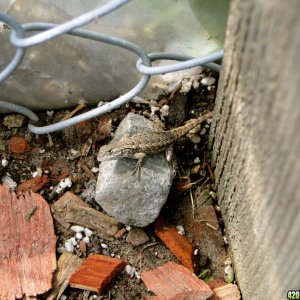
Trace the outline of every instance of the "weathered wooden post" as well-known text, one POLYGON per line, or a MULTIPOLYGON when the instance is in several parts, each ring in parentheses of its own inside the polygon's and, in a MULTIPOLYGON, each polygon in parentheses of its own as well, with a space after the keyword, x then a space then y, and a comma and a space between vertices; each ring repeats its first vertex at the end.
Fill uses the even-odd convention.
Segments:
POLYGON ((213 157, 220 204, 232 249, 237 277, 244 299, 287 299, 287 292, 291 289, 300 289, 300 16, 300 1, 260 0, 250 1, 232 0, 230 10, 225 47, 225 54, 218 93, 215 116, 211 132, 211 140, 213 147, 213 157))

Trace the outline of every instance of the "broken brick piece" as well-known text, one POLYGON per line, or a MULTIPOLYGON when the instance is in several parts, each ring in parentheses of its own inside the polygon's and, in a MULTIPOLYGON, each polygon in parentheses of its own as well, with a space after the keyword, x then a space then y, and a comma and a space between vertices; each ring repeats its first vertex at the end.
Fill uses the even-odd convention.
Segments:
POLYGON ((31 190, 34 192, 36 192, 43 188, 45 184, 49 182, 49 180, 47 176, 38 176, 23 182, 15 189, 19 192, 23 192, 26 191, 31 190))
POLYGON ((195 248, 193 244, 185 237, 183 235, 179 234, 177 229, 175 226, 169 225, 161 218, 158 218, 155 223, 155 232, 157 235, 178 259, 182 264, 194 272, 196 272, 196 265, 194 262, 195 255, 194 254, 195 248))
POLYGON ((33 296, 47 292, 51 287, 52 277, 52 273, 56 268, 56 237, 54 233, 53 222, 47 202, 43 199, 41 195, 28 191, 17 196, 14 192, 10 191, 9 187, 5 185, 0 185, 0 226, 1 230, 0 239, 0 299, 10 299, 21 298, 24 294, 28 296, 33 296))
POLYGON ((141 278, 146 285, 148 289, 149 289, 156 294, 158 298, 153 299, 176 300, 204 300, 208 298, 213 295, 213 292, 207 284, 196 276, 195 274, 185 267, 177 264, 173 262, 168 262, 160 267, 149 271, 145 271, 141 273, 141 278))
POLYGON ((237 285, 233 284, 226 284, 226 285, 213 289, 214 295, 209 299, 212 300, 237 300, 241 299, 241 295, 237 285))
POLYGON ((119 271, 120 271, 124 268, 126 264, 123 260, 109 257, 102 255, 96 254, 88 257, 85 262, 81 265, 77 271, 71 275, 70 282, 70 287, 94 291, 100 293, 102 293, 107 284, 109 284, 119 271))
POLYGON ((7 142, 8 149, 9 153, 21 154, 28 150, 28 143, 25 138, 18 136, 12 136, 7 142))

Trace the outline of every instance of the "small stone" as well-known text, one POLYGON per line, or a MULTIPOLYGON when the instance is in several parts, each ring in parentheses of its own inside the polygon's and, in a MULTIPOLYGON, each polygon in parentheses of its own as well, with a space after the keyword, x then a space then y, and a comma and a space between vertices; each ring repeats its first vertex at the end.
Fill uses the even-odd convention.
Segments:
POLYGON ((100 246, 104 249, 108 249, 108 245, 107 245, 103 243, 101 243, 100 246))
POLYGON ((185 235, 185 231, 183 226, 181 225, 177 225, 176 227, 178 231, 179 234, 184 236, 185 235))
POLYGON ((198 157, 197 156, 194 160, 195 165, 196 164, 199 164, 200 162, 200 158, 198 157))
POLYGON ((200 135, 205 135, 206 133, 206 128, 202 128, 200 132, 200 135))
POLYGON ((80 157, 80 152, 74 149, 70 149, 69 152, 69 156, 68 156, 70 160, 74 160, 80 157))
POLYGON ((58 299, 63 300, 67 300, 67 296, 65 295, 60 295, 62 296, 58 299))
POLYGON ((75 235, 76 239, 81 240, 83 238, 83 234, 81 232, 77 232, 75 235))
POLYGON ((23 115, 17 114, 14 114, 4 117, 3 122, 4 125, 9 128, 17 128, 22 127, 25 123, 25 117, 23 115))
POLYGON ((74 251, 74 247, 72 243, 68 240, 64 243, 64 247, 67 252, 73 252, 74 251))
POLYGON ((90 238, 89 237, 85 237, 81 240, 87 244, 91 243, 90 242, 90 238))
POLYGON ((8 165, 8 161, 6 159, 2 159, 1 163, 2 167, 7 167, 8 165))
POLYGON ((72 225, 70 229, 75 232, 77 233, 84 232, 85 228, 82 226, 76 225, 72 225))
POLYGON ((73 244, 71 245, 76 246, 77 244, 77 242, 75 238, 73 237, 72 237, 68 240, 73 244))
POLYGON ((126 238, 126 241, 136 247, 137 246, 144 244, 149 241, 149 238, 147 234, 140 228, 133 228, 128 234, 126 238))
POLYGON ((84 228, 84 232, 86 237, 91 237, 93 235, 93 231, 92 231, 88 228, 84 228))
POLYGON ((201 80, 201 84, 205 86, 210 86, 214 84, 216 80, 215 78, 211 77, 205 77, 201 80))
POLYGON ((10 176, 10 174, 6 173, 6 174, 2 179, 2 183, 5 184, 13 191, 16 189, 17 185, 17 184, 10 176))
POLYGON ((199 135, 195 134, 191 134, 189 135, 189 139, 192 143, 196 144, 200 143, 201 139, 201 137, 199 135))
POLYGON ((99 172, 99 168, 95 167, 94 167, 91 169, 92 173, 98 173, 99 172))
POLYGON ((131 278, 134 277, 136 270, 136 268, 130 265, 126 265, 125 267, 125 271, 131 278))

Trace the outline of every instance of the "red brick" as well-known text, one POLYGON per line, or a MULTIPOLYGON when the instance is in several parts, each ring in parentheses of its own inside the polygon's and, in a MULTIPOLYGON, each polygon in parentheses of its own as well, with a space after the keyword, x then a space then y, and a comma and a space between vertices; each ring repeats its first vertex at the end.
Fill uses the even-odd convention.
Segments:
POLYGON ((49 182, 49 180, 47 176, 38 176, 23 182, 19 185, 18 186, 16 190, 19 192, 23 192, 26 191, 31 190, 34 192, 36 192, 43 188, 44 185, 49 182))
POLYGON ((204 300, 208 298, 213 295, 212 291, 206 283, 198 278, 195 274, 185 267, 177 264, 173 262, 169 262, 154 270, 146 271, 141 274, 141 278, 146 285, 148 289, 149 289, 156 294, 158 298, 153 299, 176 300, 204 300))
POLYGON ((38 194, 30 192, 25 192, 18 196, 6 186, 0 186, 0 226, 1 230, 0 241, 0 299, 10 299, 21 298, 25 294, 28 296, 33 296, 44 293, 50 289, 52 284, 52 273, 56 268, 56 237, 54 233, 53 222, 47 202, 38 194))
POLYGON ((155 223, 155 232, 157 235, 184 266, 188 268, 194 272, 196 272, 196 266, 194 262, 195 255, 194 254, 195 248, 193 244, 185 237, 178 233, 177 227, 167 224, 162 218, 158 218, 155 223))
POLYGON ((207 284, 211 287, 209 288, 214 289, 220 287, 221 287, 227 284, 226 282, 220 279, 216 279, 211 281, 210 280, 207 284))
POLYGON ((119 271, 121 271, 126 265, 124 261, 120 259, 112 258, 111 257, 97 254, 88 257, 85 262, 81 265, 77 271, 71 275, 70 282, 70 287, 76 288, 93 291, 100 293, 102 293, 105 287, 109 284, 119 271))
POLYGON ((21 154, 25 152, 29 148, 28 143, 25 138, 18 136, 12 136, 7 142, 8 150, 10 153, 21 154))

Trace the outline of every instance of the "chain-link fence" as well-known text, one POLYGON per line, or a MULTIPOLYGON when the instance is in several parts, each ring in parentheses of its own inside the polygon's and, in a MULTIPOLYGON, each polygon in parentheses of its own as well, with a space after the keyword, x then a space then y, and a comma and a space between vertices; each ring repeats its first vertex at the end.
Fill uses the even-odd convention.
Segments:
POLYGON ((28 126, 30 131, 36 134, 44 134, 59 130, 100 115, 112 110, 133 99, 138 101, 136 97, 147 85, 150 79, 151 75, 164 74, 179 71, 198 66, 204 66, 215 71, 219 71, 221 66, 213 62, 223 58, 223 50, 217 51, 208 55, 200 57, 193 57, 171 53, 163 53, 159 52, 153 53, 146 53, 143 48, 129 41, 105 34, 86 30, 79 28, 97 18, 107 14, 129 2, 129 0, 113 0, 113 1, 82 15, 60 25, 56 24, 34 22, 23 24, 18 23, 14 18, 0 12, 0 20, 9 26, 12 30, 10 37, 10 41, 17 51, 10 63, 0 72, 0 82, 6 80, 18 66, 24 57, 28 48, 54 39, 65 34, 104 43, 124 49, 134 53, 138 57, 136 68, 142 75, 140 80, 135 87, 123 95, 114 100, 80 115, 74 117, 51 125, 40 127, 35 125, 39 118, 34 112, 25 107, 4 101, 0 101, 0 108, 10 111, 17 112, 26 116, 31 120, 28 126), (173 64, 162 66, 151 66, 151 61, 166 60, 181 61, 173 64), (26 38, 26 33, 33 31, 39 31, 41 32, 26 38))

